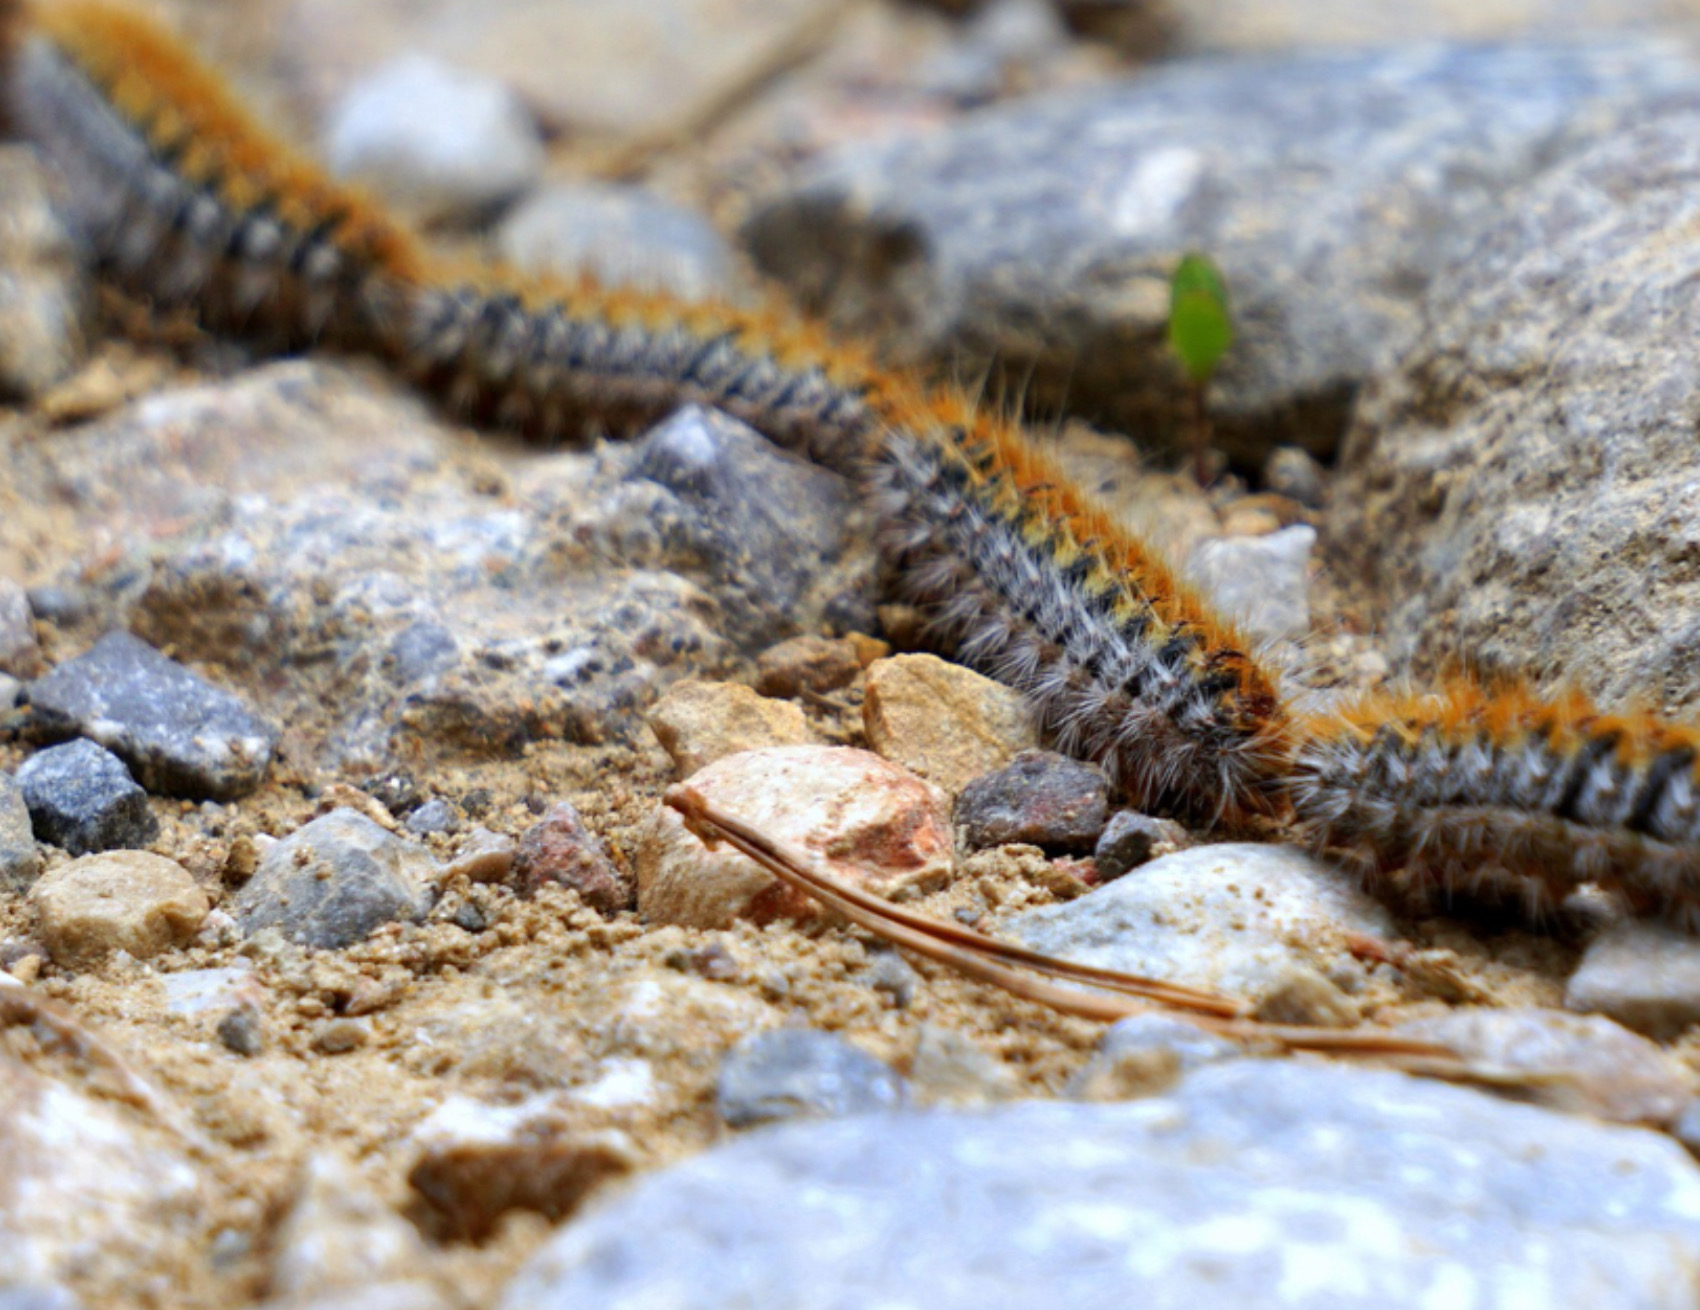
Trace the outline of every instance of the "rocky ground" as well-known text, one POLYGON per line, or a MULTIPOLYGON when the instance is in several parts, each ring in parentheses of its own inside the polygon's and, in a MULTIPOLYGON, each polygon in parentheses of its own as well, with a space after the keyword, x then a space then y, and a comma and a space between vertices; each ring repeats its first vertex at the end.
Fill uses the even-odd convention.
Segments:
MULTIPOLYGON (((81 269, 27 148, 0 148, 0 1308, 45 1307, 1003 1306, 1144 1304, 1694 1306, 1700 1288, 1700 947, 1585 895, 1551 921, 1388 893, 1282 845, 1211 844, 1160 817, 1120 813, 1097 772, 1045 753, 1006 690, 915 649, 913 617, 884 604, 853 490, 720 415, 688 409, 632 441, 543 450, 456 426, 369 363, 325 357, 267 361, 102 293, 81 269), (826 854, 845 878, 1049 952, 1228 991, 1279 1023, 1383 1026, 1450 1045, 1477 1068, 1469 1085, 1240 1047, 1157 1013, 1102 1029, 910 960, 688 833, 659 796, 682 776, 735 812, 826 854)), ((899 359, 1025 402, 1069 466, 1248 621, 1302 698, 1469 662, 1682 713, 1698 713, 1700 328, 1700 4, 1321 5, 1314 0, 1012 1, 936 8, 877 0, 481 1, 181 0, 168 7, 274 119, 457 247, 741 300, 775 287, 899 359), (1226 474, 1209 493, 1163 470, 1185 440, 1183 389, 1162 345, 1169 269, 1191 247, 1214 254, 1232 284, 1240 337, 1211 396, 1226 474)))

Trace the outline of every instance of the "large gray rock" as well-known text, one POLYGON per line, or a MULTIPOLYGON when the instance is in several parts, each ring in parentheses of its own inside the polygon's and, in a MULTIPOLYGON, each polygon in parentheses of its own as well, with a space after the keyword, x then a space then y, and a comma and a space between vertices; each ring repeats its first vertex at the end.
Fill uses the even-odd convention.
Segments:
POLYGON ((905 359, 995 358, 1043 411, 1066 405, 1155 439, 1175 435, 1186 395, 1165 344, 1169 274, 1184 251, 1203 248, 1221 264, 1230 285, 1239 335, 1212 391, 1219 443, 1249 461, 1279 441, 1327 451, 1337 441, 1357 386, 1414 326, 1424 287, 1501 209, 1506 192, 1609 124, 1644 116, 1650 103, 1677 90, 1693 95, 1700 65, 1683 47, 1642 38, 1513 48, 1423 46, 1385 53, 1312 54, 1262 62, 1202 61, 1159 69, 1126 83, 992 111, 944 132, 847 151, 825 162, 750 222, 745 235, 757 261, 837 322, 877 338, 905 359))
POLYGON ((1700 1266, 1700 1172, 1675 1141, 1641 1130, 1603 1126, 1445 1085, 1345 1067, 1241 1061, 1198 1069, 1169 1096, 1112 1106, 1033 1103, 968 1115, 916 1114, 810 1124, 756 1134, 650 1178, 560 1232, 513 1280, 500 1304, 508 1310, 597 1305, 786 1306, 822 1310, 925 1304, 933 1310, 1225 1306, 1360 1308, 1526 1304, 1557 1308, 1689 1307, 1700 1266))
POLYGON ((1505 214, 1467 260, 1435 283, 1428 301, 1427 330, 1363 399, 1328 524, 1337 573, 1363 577, 1386 606, 1385 630, 1395 657, 1428 669, 1464 656, 1480 669, 1560 674, 1602 698, 1647 697, 1671 710, 1700 705, 1700 558, 1691 544, 1700 530, 1700 451, 1694 439, 1700 424, 1700 303, 1692 278, 1700 257, 1700 112, 1676 112, 1614 136, 1505 201, 1505 214))
POLYGON ((281 731, 251 711, 240 698, 206 680, 129 633, 111 632, 88 651, 60 665, 30 686, 30 701, 36 716, 49 730, 81 733, 106 747, 130 766, 143 785, 153 792, 199 799, 231 800, 252 792, 265 778, 281 731))

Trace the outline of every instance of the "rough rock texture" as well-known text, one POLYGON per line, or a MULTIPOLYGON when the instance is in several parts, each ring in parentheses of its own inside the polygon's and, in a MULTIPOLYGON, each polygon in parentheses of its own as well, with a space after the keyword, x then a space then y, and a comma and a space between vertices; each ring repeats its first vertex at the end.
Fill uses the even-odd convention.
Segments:
MULTIPOLYGON (((940 789, 871 753, 849 748, 804 746, 771 748, 723 758, 692 777, 689 785, 703 796, 772 835, 824 856, 834 877, 884 893, 935 886, 949 873, 952 845, 948 801, 940 789)), ((814 899, 785 887, 747 858, 726 848, 708 851, 670 807, 658 806, 645 830, 635 856, 640 911, 650 920, 704 927, 723 927, 742 917, 759 923, 778 918, 814 919, 824 912, 814 899)))
POLYGON ((1065 1091, 1080 1100, 1099 1101, 1130 1099, 1165 1091, 1183 1075, 1203 1066, 1239 1058, 1241 1051, 1237 1044, 1169 1015, 1154 1013, 1129 1016, 1107 1029, 1091 1059, 1074 1075, 1065 1091))
POLYGON ((825 695, 850 685, 867 666, 890 653, 887 643, 857 632, 835 639, 812 633, 804 633, 762 651, 758 656, 756 690, 765 696, 787 698, 810 694, 825 695))
POLYGON ((1308 526, 1297 526, 1260 536, 1219 539, 1201 543, 1189 557, 1188 575, 1223 613, 1231 617, 1252 637, 1263 640, 1304 638, 1311 628, 1308 594, 1311 553, 1316 541, 1316 531, 1308 526))
MULTIPOLYGON (((434 750, 505 759, 535 740, 599 741, 641 731, 640 711, 675 677, 724 675, 737 660, 796 630, 870 626, 872 554, 851 527, 851 496, 841 480, 794 460, 730 421, 680 415, 655 440, 606 446, 598 454, 490 442, 443 424, 379 375, 319 360, 263 366, 227 382, 165 392, 15 452, 17 495, 44 500, 73 489, 87 524, 76 532, 83 563, 67 576, 96 582, 56 590, 224 679, 240 677, 270 718, 289 727, 289 756, 328 767, 389 768, 429 740, 434 750)), ((53 532, 16 538, 38 521, 0 511, 0 561, 64 546, 53 532)), ((59 605, 46 586, 30 594, 59 605)))
POLYGON ((253 791, 265 777, 280 735, 278 727, 258 717, 240 698, 202 678, 129 633, 113 631, 80 656, 60 665, 30 686, 30 700, 35 713, 49 730, 80 733, 102 744, 126 762, 149 791, 198 799, 232 800, 253 791))
POLYGON ((955 794, 974 779, 1008 764, 1020 751, 1039 746, 1038 734, 1018 693, 971 670, 925 653, 879 660, 869 667, 862 721, 871 749, 955 794))
POLYGON ((0 268, 7 270, 0 280, 0 398, 35 397, 66 376, 80 363, 86 349, 86 320, 93 298, 87 270, 76 256, 75 243, 53 207, 43 167, 30 150, 11 145, 0 149, 0 268))
POLYGON ((1565 1003, 1570 1009, 1607 1015, 1627 1026, 1660 1038, 1673 1037, 1700 1019, 1700 944, 1693 935, 1653 924, 1626 923, 1611 928, 1591 942, 1566 988, 1565 1003))
POLYGON ((664 291, 692 300, 729 299, 737 289, 734 257, 728 244, 704 218, 635 187, 581 182, 546 186, 515 207, 497 233, 498 248, 505 259, 521 268, 558 275, 591 274, 606 284, 664 291))
POLYGON ((1499 1010, 1471 1009, 1402 1024, 1399 1032, 1446 1045, 1471 1062, 1524 1075, 1528 1083, 1514 1092, 1519 1098, 1620 1122, 1669 1126, 1683 1113, 1695 1091, 1694 1074, 1655 1044, 1599 1016, 1584 1017, 1531 1006, 1499 1010))
POLYGON ((588 906, 607 914, 631 908, 635 895, 634 883, 613 864, 602 842, 587 830, 578 812, 569 802, 557 802, 521 837, 512 859, 513 876, 522 894, 533 895, 544 885, 554 884, 574 889, 588 906))
POLYGON ((38 751, 21 765, 15 777, 36 836, 76 855, 149 844, 158 834, 158 823, 149 807, 146 792, 136 783, 121 760, 92 741, 80 739, 38 751))
POLYGON ((1204 61, 1153 70, 1125 83, 988 112, 953 128, 894 143, 852 148, 809 173, 793 192, 753 218, 745 236, 759 262, 840 323, 874 337, 908 358, 995 358, 1045 413, 1062 405, 1149 437, 1176 437, 1186 395, 1165 342, 1170 272, 1186 250, 1207 249, 1226 273, 1239 335, 1211 390, 1218 445, 1256 466, 1274 443, 1330 450, 1343 430, 1352 396, 1386 350, 1413 330, 1424 286, 1502 208, 1506 191, 1611 122, 1637 119, 1663 94, 1693 85, 1699 63, 1679 46, 1627 39, 1516 48, 1420 47, 1385 53, 1312 54, 1262 62, 1204 61))
POLYGON ((801 709, 793 703, 768 698, 743 685, 685 680, 675 684, 649 711, 646 718, 662 747, 673 758, 677 776, 686 779, 714 760, 746 750, 809 744, 814 738, 801 709))
POLYGON ((10 775, 0 773, 0 893, 24 890, 34 880, 41 867, 41 855, 34 838, 29 811, 21 791, 10 775))
POLYGON ((248 934, 276 926, 287 939, 310 947, 335 948, 358 942, 383 922, 420 919, 426 907, 425 884, 435 866, 423 847, 391 835, 371 820, 349 809, 338 809, 313 821, 272 846, 228 907, 248 934))
POLYGON ((703 1308, 795 1303, 799 1287, 820 1310, 914 1302, 919 1287, 936 1310, 1004 1310, 1041 1305, 1361 1307, 1488 1303, 1516 1298, 1549 1307, 1686 1306, 1700 1254, 1700 1171, 1674 1141, 1641 1130, 1602 1126, 1449 1086, 1351 1068, 1239 1061, 1197 1070, 1172 1095, 1116 1106, 1030 1104, 960 1116, 932 1113, 795 1126, 747 1138, 652 1177, 557 1235, 506 1289, 503 1310, 538 1310, 604 1304, 687 1304, 703 1308))
POLYGON ((90 1097, 68 1084, 42 1076, 11 1055, 0 1055, 0 1232, 0 1288, 74 1276, 80 1287, 116 1297, 132 1297, 138 1284, 168 1271, 174 1262, 202 1253, 207 1236, 197 1221, 204 1201, 203 1179, 182 1144, 115 1099, 90 1097))
POLYGON ((192 940, 210 911, 208 898, 189 873, 175 861, 143 851, 114 851, 84 857, 53 868, 34 883, 28 898, 36 914, 39 935, 55 962, 67 967, 85 967, 120 949, 140 960, 192 940))
POLYGON ((1000 927, 1030 947, 1072 960, 1220 990, 1247 998, 1271 997, 1292 986, 1295 976, 1315 985, 1329 982, 1315 971, 1320 960, 1350 970, 1342 938, 1348 932, 1386 938, 1393 930, 1387 912, 1352 884, 1347 876, 1289 847, 1218 843, 1162 857, 1087 897, 1059 906, 1031 911, 1006 920, 1000 927))
POLYGON ((1094 864, 1102 881, 1110 881, 1161 856, 1171 854, 1193 843, 1185 828, 1172 820, 1157 818, 1130 810, 1123 810, 1111 815, 1093 851, 1094 864))
POLYGON ((887 1111, 901 1107, 907 1099, 903 1079, 888 1066, 835 1034, 803 1029, 782 1029, 753 1036, 727 1054, 721 1065, 716 1084, 717 1105, 722 1120, 731 1127, 741 1128, 799 1118, 827 1118, 887 1111))
POLYGON ((469 220, 531 187, 542 172, 544 153, 539 127, 518 96, 497 80, 469 73, 429 56, 415 53, 397 57, 364 75, 333 109, 325 129, 324 155, 332 171, 371 187, 385 199, 424 218, 469 220))
POLYGON ((32 612, 25 590, 10 578, 0 577, 0 673, 20 678, 33 678, 42 672, 41 655, 34 629, 32 612))
POLYGON ((973 780, 960 792, 952 817, 971 850, 1013 843, 1031 844, 1054 854, 1089 854, 1094 848, 1108 820, 1108 782, 1100 769, 1051 752, 1030 751, 1019 754, 1007 767, 973 780))
POLYGON ((1688 544, 1700 530, 1693 490, 1699 477, 1700 371, 1688 343, 1700 329, 1700 309, 1689 280, 1700 254, 1700 114, 1681 111, 1617 134, 1507 200, 1504 217, 1463 263, 1433 285, 1424 335, 1365 398, 1352 433, 1328 525, 1337 570, 1363 578, 1389 604, 1384 623, 1393 655, 1429 668, 1465 653, 1480 669, 1562 675, 1602 698, 1642 697, 1671 710, 1700 705, 1700 566, 1688 544))

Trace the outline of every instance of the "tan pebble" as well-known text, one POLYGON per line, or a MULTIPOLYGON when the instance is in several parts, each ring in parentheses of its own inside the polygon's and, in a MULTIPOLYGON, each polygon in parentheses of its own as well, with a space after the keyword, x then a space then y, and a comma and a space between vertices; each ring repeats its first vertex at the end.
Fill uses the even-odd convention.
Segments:
MULTIPOLYGON (((747 752, 717 761, 693 777, 690 785, 707 799, 775 837, 821 854, 834 877, 883 894, 938 884, 948 875, 952 848, 949 800, 940 789, 870 752, 841 747, 799 746, 747 752)), ((658 807, 644 830, 635 856, 640 911, 649 920, 704 927, 725 927, 740 917, 762 923, 778 918, 810 919, 823 913, 814 899, 784 886, 751 861, 726 847, 708 851, 670 808, 658 807)))
POLYGON ((804 634, 781 643, 761 653, 757 659, 757 690, 765 696, 792 698, 808 693, 825 694, 846 687, 873 661, 890 653, 884 642, 857 633, 840 638, 829 638, 816 634, 804 634))
POLYGON ((1039 736, 1018 693, 972 671, 926 654, 898 656, 874 662, 868 672, 863 718, 868 741, 875 751, 955 794, 976 777, 1007 765, 1019 751, 1038 747, 1039 736))
POLYGON ((192 940, 209 912, 209 900, 188 871, 174 861, 150 853, 126 850, 90 855, 51 870, 37 881, 29 894, 41 938, 55 963, 68 966, 86 965, 120 949, 141 960, 192 940))
POLYGON ((513 868, 517 843, 512 838, 492 831, 482 826, 476 826, 460 844, 454 859, 441 868, 439 880, 445 883, 455 877, 462 876, 479 883, 500 883, 507 879, 513 868))
POLYGON ((803 745, 815 740, 801 709, 792 703, 767 699, 744 685, 686 680, 676 684, 650 709, 647 719, 658 740, 674 761, 678 777, 686 778, 713 761, 738 752, 777 746, 803 745))

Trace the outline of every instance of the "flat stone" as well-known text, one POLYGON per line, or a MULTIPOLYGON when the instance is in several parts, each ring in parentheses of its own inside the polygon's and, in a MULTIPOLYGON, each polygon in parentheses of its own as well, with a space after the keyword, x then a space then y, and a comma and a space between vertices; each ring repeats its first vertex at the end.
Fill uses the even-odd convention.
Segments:
POLYGON ((42 858, 34 837, 30 815, 22 792, 11 775, 0 773, 0 894, 25 890, 41 870, 42 858))
POLYGON ((26 679, 37 677, 43 670, 41 652, 35 635, 33 616, 27 593, 19 584, 8 578, 0 577, 0 673, 26 679))
POLYGON ((36 916, 39 935, 55 962, 66 967, 85 967, 118 950, 143 960, 193 940, 210 910, 208 898, 186 869, 172 860, 146 852, 126 850, 85 856, 47 871, 33 885, 28 898, 36 916))
POLYGON ((523 895, 534 895, 544 885, 554 884, 573 889, 588 906, 608 915, 631 908, 635 899, 635 882, 615 866, 602 842, 586 828, 580 816, 570 802, 556 802, 520 839, 513 861, 515 882, 523 895))
MULTIPOLYGON (((772 748, 722 758, 693 776, 689 786, 734 815, 777 838, 797 844, 823 858, 828 872, 842 880, 883 894, 937 886, 949 873, 952 847, 947 798, 938 788, 869 752, 840 747, 804 746, 772 748)), ((724 927, 741 918, 761 923, 777 918, 814 919, 825 913, 817 901, 780 883, 751 860, 725 847, 710 851, 687 830, 675 810, 659 805, 641 835, 635 857, 640 911, 650 920, 701 927, 724 927)))
POLYGON ((1049 751, 1029 751, 1019 754, 1008 766, 969 782, 957 799, 952 818, 971 850, 1018 843, 1037 846, 1051 854, 1085 854, 1093 850, 1108 820, 1108 782, 1101 770, 1049 751))
POLYGON ((576 182, 545 185, 515 207, 496 233, 497 248, 507 262, 529 271, 560 276, 589 274, 604 284, 662 291, 690 300, 731 299, 738 289, 735 258, 729 245, 705 218, 634 186, 576 182))
POLYGON ((247 935, 275 926, 290 942, 331 950, 359 942, 383 922, 420 920, 426 908, 426 887, 435 865, 425 848, 392 835, 366 817, 348 809, 337 809, 307 824, 268 849, 252 877, 231 900, 230 909, 247 935))
POLYGON ((1672 1038, 1700 1019, 1700 943, 1690 934, 1650 923, 1625 923, 1609 928, 1590 944, 1566 986, 1565 1005, 1572 1010, 1606 1015, 1628 1027, 1661 1038, 1672 1038))
MULTIPOLYGON (((32 150, 17 145, 0 148, 0 265, 7 273, 0 281, 0 397, 33 399, 70 374, 86 356, 88 320, 94 297, 86 262, 79 255, 76 242, 55 209, 45 168, 32 150)), ((0 668, 4 668, 4 649, 0 646, 0 668)))
POLYGON ((1521 1086, 1514 1080, 1508 1090, 1518 1098, 1619 1122, 1669 1127, 1683 1114, 1695 1092, 1693 1073, 1657 1045, 1600 1016, 1585 1017, 1537 1007, 1490 1010, 1463 1010, 1399 1025, 1397 1032, 1448 1046, 1471 1063, 1526 1077, 1521 1086))
POLYGON ((248 794, 263 781, 279 739, 279 728, 255 715, 240 698, 197 675, 128 632, 110 632, 82 655, 62 664, 30 686, 30 701, 36 715, 51 731, 78 732, 107 747, 127 763, 148 791, 197 799, 230 800, 248 794))
POLYGON ((1303 638, 1311 629, 1308 595, 1311 554, 1318 536, 1313 528, 1300 525, 1259 536, 1214 539, 1199 544, 1189 559, 1188 576, 1224 614, 1232 619, 1252 637, 1266 640, 1303 638))
POLYGON ((503 1310, 541 1310, 613 1303, 721 1307, 786 1304, 805 1286, 821 1307, 919 1304, 938 1310, 1013 1310, 1017 1307, 1248 1305, 1352 1310, 1525 1300, 1554 1310, 1685 1306, 1700 1257, 1700 1171, 1676 1142, 1645 1130, 1605 1125, 1394 1073, 1298 1062, 1241 1060, 1197 1069, 1169 1095, 1112 1105, 1034 1102, 976 1111, 895 1114, 788 1126, 742 1138, 650 1176, 560 1231, 512 1279, 499 1303, 503 1310))
POLYGON ((722 1120, 731 1127, 740 1128, 800 1118, 826 1118, 883 1112, 901 1107, 907 1098, 903 1079, 888 1066, 837 1035, 805 1029, 787 1028, 756 1035, 725 1055, 716 1082, 717 1107, 722 1120))
POLYGON ((862 721, 871 749, 956 795, 977 777, 1008 765, 1020 751, 1039 747, 1040 739, 1019 693, 973 671, 924 653, 878 660, 868 668, 862 721))
POLYGON ((120 758, 85 738, 38 751, 21 765, 15 777, 37 837, 77 855, 115 849, 147 846, 158 834, 158 823, 148 806, 146 793, 133 779, 120 758))
POLYGON ((745 750, 810 744, 815 738, 800 707, 787 701, 770 699, 741 684, 682 681, 676 684, 648 711, 647 720, 662 746, 674 760, 676 777, 687 778, 712 761, 745 750))
POLYGON ((1700 257, 1700 111, 1656 114, 1563 161, 1511 198, 1468 260, 1436 280, 1427 299, 1423 334, 1390 365, 1358 411, 1327 520, 1332 566, 1386 606, 1382 624, 1394 660, 1420 671, 1452 665, 1461 654, 1485 676, 1540 671, 1607 702, 1650 702, 1678 714, 1700 707, 1700 673, 1691 633, 1700 622, 1700 562, 1685 544, 1700 531, 1700 504, 1693 492, 1700 469, 1691 435, 1700 423, 1700 381, 1683 342, 1700 328, 1700 311, 1683 281, 1700 257))
POLYGON ((1172 820, 1157 818, 1130 810, 1121 810, 1111 815, 1096 844, 1093 854, 1094 864, 1102 881, 1111 881, 1138 867, 1192 845, 1192 839, 1183 826, 1172 820))
POLYGON ((993 360, 1038 413, 1069 410, 1165 444, 1183 445, 1190 430, 1187 387, 1166 341, 1170 274, 1185 252, 1206 249, 1226 274, 1238 335, 1209 390, 1216 445, 1253 468, 1279 443, 1327 453, 1345 430, 1355 392, 1417 327, 1425 288, 1438 271, 1470 252, 1481 228, 1507 211, 1510 191, 1610 125, 1637 121, 1669 96, 1694 96, 1697 56, 1678 42, 1622 37, 1505 47, 1423 45, 1376 52, 1299 53, 1272 60, 1199 59, 1143 69, 1139 77, 984 111, 947 128, 828 154, 746 226, 745 239, 758 263, 813 308, 906 361, 928 360, 960 377, 993 360))
POLYGON ((1166 1091, 1184 1075, 1198 1068, 1239 1058, 1242 1052, 1236 1044, 1185 1021, 1158 1012, 1129 1016, 1106 1029, 1091 1059, 1069 1080, 1065 1094, 1086 1101, 1107 1101, 1133 1099, 1166 1091))
POLYGON ((532 187, 541 175, 545 155, 539 127, 518 96, 500 81, 465 70, 416 51, 398 56, 364 74, 330 111, 324 133, 324 157, 334 173, 365 183, 387 200, 425 220, 470 220, 532 187))
POLYGON ((1357 888, 1346 875, 1287 846, 1217 843, 1167 855, 1077 901, 1015 915, 998 926, 1027 946, 1071 960, 1218 990, 1256 1001, 1288 987, 1296 971, 1311 977, 1349 958, 1347 935, 1392 936, 1394 927, 1386 910, 1357 888))

